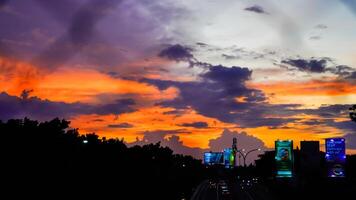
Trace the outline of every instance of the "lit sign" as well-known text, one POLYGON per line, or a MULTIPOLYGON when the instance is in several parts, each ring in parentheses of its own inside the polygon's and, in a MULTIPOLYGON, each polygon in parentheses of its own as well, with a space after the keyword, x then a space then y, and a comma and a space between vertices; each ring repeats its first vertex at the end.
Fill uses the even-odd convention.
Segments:
POLYGON ((223 162, 223 153, 221 152, 205 152, 204 155, 204 163, 205 165, 209 165, 222 164, 223 162))
POLYGON ((328 173, 328 177, 345 177, 345 171, 344 166, 346 161, 345 148, 345 139, 343 138, 328 138, 330 139, 326 139, 325 146, 326 144, 326 154, 325 156, 327 164, 328 173))
POLYGON ((293 175, 292 171, 293 169, 293 141, 289 140, 279 140, 275 141, 275 152, 276 152, 275 156, 277 173, 276 176, 279 177, 292 177, 293 175))
POLYGON ((224 162, 225 168, 230 168, 234 167, 235 161, 235 157, 234 152, 232 148, 228 148, 224 149, 224 162))

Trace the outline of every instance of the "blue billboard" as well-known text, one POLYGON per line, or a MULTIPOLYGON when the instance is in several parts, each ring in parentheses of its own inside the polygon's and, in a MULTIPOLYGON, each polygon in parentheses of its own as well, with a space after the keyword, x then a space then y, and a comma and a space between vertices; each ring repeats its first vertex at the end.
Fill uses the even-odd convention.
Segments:
POLYGON ((345 147, 345 139, 343 138, 329 138, 325 140, 326 150, 325 158, 326 160, 328 177, 345 177, 345 164, 346 160, 345 147))
POLYGON ((275 142, 275 150, 276 170, 276 177, 281 178, 289 178, 293 176, 293 166, 294 162, 293 155, 293 141, 289 140, 278 140, 276 141, 275 142))
POLYGON ((210 165, 223 164, 223 153, 221 152, 205 152, 204 155, 204 164, 206 165, 210 165))
POLYGON ((224 149, 224 162, 225 168, 233 168, 235 164, 235 154, 232 148, 228 148, 224 149))

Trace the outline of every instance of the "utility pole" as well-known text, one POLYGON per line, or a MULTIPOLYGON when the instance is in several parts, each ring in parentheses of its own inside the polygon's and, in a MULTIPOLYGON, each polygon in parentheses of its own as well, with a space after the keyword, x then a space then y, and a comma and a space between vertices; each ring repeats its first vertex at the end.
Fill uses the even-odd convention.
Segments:
POLYGON ((245 149, 242 149, 242 152, 241 150, 237 150, 238 153, 239 151, 239 153, 243 158, 244 163, 244 167, 246 167, 246 159, 248 155, 252 152, 257 151, 261 151, 261 149, 259 148, 257 149, 253 149, 249 151, 246 153, 245 154, 245 149))
POLYGON ((235 168, 236 165, 236 161, 237 147, 237 139, 235 136, 233 139, 232 149, 234 158, 234 163, 233 164, 235 168))

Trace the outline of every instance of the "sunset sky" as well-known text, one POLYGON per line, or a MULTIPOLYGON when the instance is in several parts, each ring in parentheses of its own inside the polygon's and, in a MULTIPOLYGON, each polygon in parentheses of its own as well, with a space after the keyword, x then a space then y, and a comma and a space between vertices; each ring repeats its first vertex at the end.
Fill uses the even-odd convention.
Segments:
POLYGON ((320 140, 322 149, 326 137, 346 137, 348 153, 356 153, 356 123, 350 121, 347 108, 356 103, 356 2, 351 0, 134 0, 0 0, 0 120, 28 117, 42 121, 58 117, 70 120, 72 128, 78 128, 81 134, 94 132, 103 137, 123 138, 129 144, 141 144, 160 141, 180 153, 190 154, 199 157, 201 152, 209 149, 216 150, 230 146, 232 137, 237 137, 239 148, 273 148, 275 139, 293 139, 295 148, 303 140, 320 140))

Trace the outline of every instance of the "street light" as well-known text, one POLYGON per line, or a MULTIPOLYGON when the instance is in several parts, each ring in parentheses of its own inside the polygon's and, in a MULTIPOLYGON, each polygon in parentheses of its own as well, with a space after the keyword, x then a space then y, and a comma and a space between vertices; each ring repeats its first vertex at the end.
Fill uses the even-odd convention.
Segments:
POLYGON ((243 157, 244 164, 244 167, 246 167, 246 159, 248 155, 252 152, 257 151, 261 151, 261 149, 260 148, 254 149, 253 149, 249 151, 246 153, 245 154, 245 149, 239 150, 236 151, 240 153, 239 154, 243 157))

